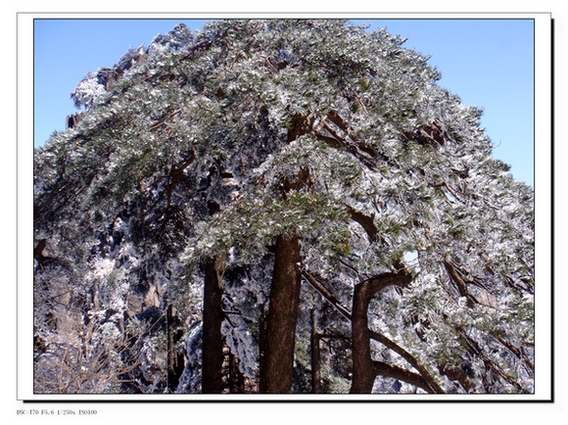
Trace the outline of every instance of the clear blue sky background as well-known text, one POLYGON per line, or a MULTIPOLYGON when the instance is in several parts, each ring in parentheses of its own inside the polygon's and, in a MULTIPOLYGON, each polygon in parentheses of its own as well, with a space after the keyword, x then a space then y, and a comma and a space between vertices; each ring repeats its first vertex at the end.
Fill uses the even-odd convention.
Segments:
MULTIPOLYGON (((459 96, 465 105, 476 105, 484 110, 481 123, 496 147, 493 155, 512 166, 511 171, 517 179, 533 186, 534 172, 534 25, 532 20, 485 20, 427 19, 406 20, 394 19, 390 20, 363 20, 354 22, 371 24, 371 29, 386 27, 390 33, 408 38, 404 46, 431 57, 429 63, 440 71, 443 77, 438 84, 459 96)), ((193 30, 201 28, 204 21, 192 20, 74 20, 36 20, 34 26, 34 146, 42 146, 54 130, 63 131, 66 116, 77 111, 69 96, 80 80, 88 73, 102 67, 111 67, 132 47, 147 46, 158 33, 166 34, 176 23, 183 22, 193 30)))

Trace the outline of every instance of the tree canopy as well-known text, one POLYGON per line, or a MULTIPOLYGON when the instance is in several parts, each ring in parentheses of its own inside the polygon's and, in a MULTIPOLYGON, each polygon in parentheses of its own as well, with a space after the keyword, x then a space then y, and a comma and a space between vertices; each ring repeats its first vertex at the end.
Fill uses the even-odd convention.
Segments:
POLYGON ((194 34, 181 24, 145 48, 131 49, 113 67, 90 72, 71 94, 77 107, 84 110, 75 124, 34 151, 35 312, 34 317, 36 359, 35 380, 36 392, 205 393, 240 392, 293 393, 530 393, 534 391, 534 196, 531 188, 513 179, 506 164, 492 157, 492 143, 479 125, 480 109, 464 106, 458 97, 437 85, 440 75, 421 54, 403 47, 404 40, 380 30, 369 32, 342 19, 215 20, 194 34))

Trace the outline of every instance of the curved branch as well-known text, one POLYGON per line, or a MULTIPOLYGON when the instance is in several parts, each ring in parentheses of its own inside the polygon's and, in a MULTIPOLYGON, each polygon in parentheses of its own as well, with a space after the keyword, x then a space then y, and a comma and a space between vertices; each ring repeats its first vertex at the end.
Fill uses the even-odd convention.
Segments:
POLYGON ((373 362, 374 370, 374 374, 394 378, 408 383, 414 385, 423 389, 429 393, 433 393, 432 389, 425 379, 420 375, 397 366, 390 365, 383 362, 375 361, 373 362))
POLYGON ((368 216, 348 205, 346 205, 347 210, 353 220, 362 226, 365 231, 369 237, 369 239, 373 242, 378 240, 378 230, 374 223, 373 216, 368 216))
POLYGON ((396 273, 388 272, 377 275, 358 283, 355 287, 357 293, 358 288, 362 299, 368 303, 375 294, 381 291, 388 286, 398 286, 403 288, 409 285, 414 277, 410 274, 406 269, 399 261, 396 265, 399 269, 396 273))
POLYGON ((420 375, 428 387, 427 391, 433 393, 443 394, 444 390, 440 387, 429 373, 413 356, 401 347, 383 335, 369 329, 370 337, 376 341, 384 345, 398 354, 402 357, 419 372, 420 375))
POLYGON ((411 274, 407 271, 400 259, 395 264, 398 270, 395 273, 391 272, 383 273, 363 281, 355 285, 354 290, 352 316, 353 360, 353 377, 351 393, 369 393, 371 392, 376 375, 373 368, 373 361, 371 356, 370 343, 370 331, 368 328, 368 309, 370 301, 375 294, 388 286, 394 286, 405 287, 409 285, 413 278, 411 274))
MULTIPOLYGON (((444 393, 443 389, 438 385, 434 379, 424 367, 409 353, 403 348, 384 336, 372 330, 368 330, 369 332, 370 338, 384 345, 398 354, 408 362, 413 367, 419 372, 430 389, 432 393, 444 393)), ((317 291, 343 316, 350 321, 352 320, 352 314, 331 294, 332 293, 314 278, 308 271, 305 270, 301 272, 310 285, 317 291)))
MULTIPOLYGON (((431 393, 444 393, 443 389, 438 385, 434 379, 424 367, 409 353, 403 348, 384 336, 374 331, 368 329, 370 338, 384 345, 398 354, 408 362, 413 367, 419 372, 431 393)), ((303 269, 302 274, 309 284, 317 291, 342 315, 348 320, 352 321, 352 315, 329 290, 322 285, 316 278, 307 271, 303 269)))

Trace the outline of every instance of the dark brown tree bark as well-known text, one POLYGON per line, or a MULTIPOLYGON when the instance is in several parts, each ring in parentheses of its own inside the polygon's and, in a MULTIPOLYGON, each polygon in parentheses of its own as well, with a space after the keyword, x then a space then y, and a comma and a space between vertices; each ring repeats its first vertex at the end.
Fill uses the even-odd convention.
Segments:
POLYGON ((267 321, 266 346, 261 379, 264 392, 271 393, 289 393, 292 383, 294 355, 295 334, 298 311, 301 280, 300 266, 301 262, 299 237, 295 236, 288 237, 284 235, 277 236, 274 268, 270 299, 269 311, 267 321))
POLYGON ((371 300, 374 295, 386 287, 392 285, 403 287, 408 285, 412 280, 412 276, 406 270, 401 262, 397 262, 398 271, 395 273, 390 272, 381 274, 372 278, 368 279, 357 284, 354 289, 354 294, 352 314, 353 365, 353 377, 351 393, 370 393, 372 389, 374 381, 377 375, 375 364, 372 359, 370 347, 371 333, 368 327, 368 307, 371 300))
POLYGON ((213 259, 209 260, 205 265, 205 276, 203 306, 203 340, 202 351, 203 355, 202 366, 202 393, 222 393, 222 367, 224 358, 223 353, 223 344, 221 332, 221 325, 223 320, 222 303, 223 288, 222 277, 224 266, 224 255, 220 255, 213 259))
POLYGON ((421 375, 407 370, 400 367, 382 362, 374 361, 374 372, 375 376, 379 375, 394 378, 411 384, 421 388, 425 390, 430 393, 432 392, 429 385, 425 379, 421 375))
POLYGON ((265 368, 264 364, 266 344, 266 321, 265 304, 260 304, 259 325, 258 337, 259 345, 259 371, 258 375, 259 379, 259 393, 265 393, 266 391, 264 379, 265 375, 265 368))
MULTIPOLYGON (((222 309, 223 284, 222 277, 225 265, 225 255, 220 254, 204 263, 203 323, 202 366, 202 393, 216 394, 221 393, 223 389, 222 378, 222 373, 224 359, 223 348, 223 341, 221 331, 221 327, 224 317, 222 309)), ((215 202, 208 202, 209 215, 214 215, 220 211, 220 206, 215 202)))
MULTIPOLYGON (((301 283, 301 249, 300 238, 296 235, 287 235, 281 234, 276 238, 275 259, 266 328, 265 348, 261 376, 261 391, 268 393, 289 393, 291 389, 293 374, 295 335, 301 283)), ((296 114, 292 116, 286 142, 290 143, 299 137, 312 131, 314 119, 313 114, 303 115, 296 114)), ((303 167, 295 178, 284 178, 281 195, 284 200, 291 191, 307 187, 310 176, 310 171, 308 167, 303 167)))

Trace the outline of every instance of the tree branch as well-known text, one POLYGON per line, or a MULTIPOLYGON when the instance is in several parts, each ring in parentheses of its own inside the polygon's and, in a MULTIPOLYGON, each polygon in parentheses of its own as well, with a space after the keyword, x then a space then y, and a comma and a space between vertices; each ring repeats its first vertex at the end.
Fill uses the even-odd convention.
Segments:
POLYGON ((440 387, 429 373, 413 356, 401 347, 383 335, 371 330, 369 330, 371 338, 384 345, 398 354, 402 357, 419 372, 424 381, 430 389, 429 392, 441 394, 445 391, 440 387))
POLYGON ((326 299, 337 311, 350 321, 352 320, 351 314, 348 309, 341 305, 340 301, 335 298, 328 290, 311 275, 308 271, 305 270, 301 272, 310 285, 326 299))
MULTIPOLYGON (((369 330, 370 337, 390 349, 394 351, 402 357, 420 373, 432 393, 444 393, 443 389, 436 383, 434 379, 422 365, 409 353, 404 349, 386 337, 374 331, 369 330)), ((304 270, 302 273, 310 285, 317 291, 343 316, 350 321, 352 320, 352 315, 327 289, 311 275, 308 271, 304 270)))
POLYGON ((366 232, 369 237, 369 239, 373 242, 378 240, 378 230, 374 223, 373 217, 367 216, 359 211, 348 205, 346 205, 347 210, 353 220, 360 224, 366 232))
POLYGON ((474 302, 479 303, 475 297, 469 293, 466 282, 462 278, 456 269, 451 263, 447 261, 442 261, 451 279, 456 285, 461 297, 465 297, 467 299, 467 303, 468 307, 472 308, 474 306, 474 302))
POLYGON ((423 389, 429 393, 434 393, 430 386, 423 377, 415 373, 399 367, 382 362, 374 361, 374 374, 394 378, 408 383, 414 385, 423 389))
POLYGON ((357 136, 350 132, 348 124, 340 115, 333 111, 330 111, 327 116, 322 117, 316 128, 311 132, 316 139, 323 141, 333 148, 339 149, 343 148, 364 164, 371 170, 377 170, 373 160, 380 155, 383 159, 388 161, 388 158, 381 155, 374 148, 358 138, 357 136), (348 142, 345 137, 343 137, 328 123, 328 119, 348 136, 352 142, 348 142), (319 133, 325 128, 330 133, 332 137, 326 136, 319 133))
POLYGON ((461 326, 453 326, 459 333, 462 338, 469 353, 475 355, 479 356, 483 361, 486 368, 492 370, 504 380, 515 387, 517 390, 522 391, 521 385, 508 375, 487 356, 477 342, 472 338, 467 335, 461 326))
POLYGON ((182 110, 183 109, 178 109, 168 113, 161 119, 157 122, 151 125, 149 128, 151 131, 155 130, 166 123, 166 120, 170 119, 179 114, 182 110))
POLYGON ((360 140, 356 135, 349 131, 349 125, 346 120, 334 111, 330 111, 327 116, 333 123, 337 125, 340 129, 344 131, 355 144, 358 149, 363 152, 371 156, 371 157, 375 157, 378 153, 373 147, 365 142, 360 140))
POLYGON ((400 260, 395 263, 398 269, 396 273, 388 272, 382 273, 360 282, 356 286, 356 288, 360 288, 361 293, 364 294, 364 300, 369 301, 376 294, 388 286, 393 286, 406 287, 412 282, 413 278, 411 274, 406 269, 400 260))

